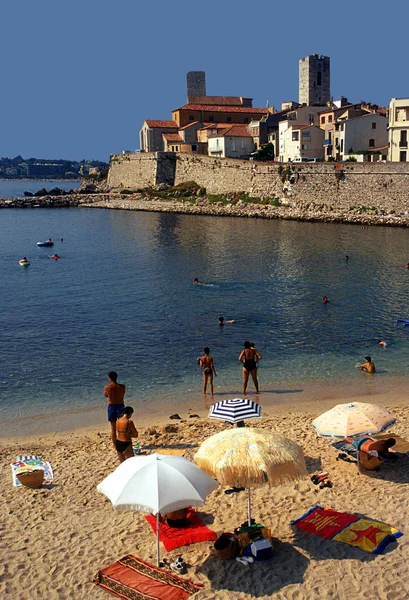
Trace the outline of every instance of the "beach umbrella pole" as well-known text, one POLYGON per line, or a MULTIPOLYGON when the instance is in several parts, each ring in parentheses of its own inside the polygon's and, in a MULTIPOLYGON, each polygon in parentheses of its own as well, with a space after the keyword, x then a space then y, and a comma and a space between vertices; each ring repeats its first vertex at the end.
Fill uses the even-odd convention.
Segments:
POLYGON ((160 567, 160 547, 159 528, 159 522, 160 514, 158 510, 156 517, 156 528, 157 548, 157 566, 160 567))
POLYGON ((251 526, 251 498, 250 487, 248 487, 248 526, 251 526))

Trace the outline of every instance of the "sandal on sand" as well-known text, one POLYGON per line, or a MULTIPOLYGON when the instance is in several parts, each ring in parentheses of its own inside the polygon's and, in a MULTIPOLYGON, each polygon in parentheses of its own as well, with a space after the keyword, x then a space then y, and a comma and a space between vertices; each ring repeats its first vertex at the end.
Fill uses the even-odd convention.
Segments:
POLYGON ((182 558, 182 562, 178 562, 179 559, 175 560, 177 561, 171 563, 170 566, 171 570, 176 573, 181 574, 187 573, 186 572, 186 565, 182 558))
POLYGON ((245 560, 245 558, 244 557, 236 556, 236 561, 248 566, 249 565, 249 561, 245 560))

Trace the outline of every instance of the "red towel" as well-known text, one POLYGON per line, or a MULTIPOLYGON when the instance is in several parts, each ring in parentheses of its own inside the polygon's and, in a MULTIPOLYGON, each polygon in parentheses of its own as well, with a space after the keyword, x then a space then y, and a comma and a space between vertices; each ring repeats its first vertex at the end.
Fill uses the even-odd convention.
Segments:
MULTIPOLYGON (((166 551, 170 551, 174 549, 182 546, 204 541, 215 541, 217 538, 217 534, 206 526, 203 523, 192 508, 188 508, 186 518, 187 526, 183 528, 177 528, 169 527, 161 518, 159 525, 159 530, 160 540, 164 545, 166 551)), ((145 517, 156 535, 156 516, 150 515, 145 517)))

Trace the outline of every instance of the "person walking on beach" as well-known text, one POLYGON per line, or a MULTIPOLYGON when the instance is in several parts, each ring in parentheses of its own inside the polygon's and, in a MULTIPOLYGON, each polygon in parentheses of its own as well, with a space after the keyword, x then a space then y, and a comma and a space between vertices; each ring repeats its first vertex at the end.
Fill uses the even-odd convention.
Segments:
POLYGON ((111 425, 111 438, 114 446, 116 449, 116 421, 122 416, 124 409, 124 398, 126 391, 125 385, 117 382, 118 374, 114 371, 110 371, 108 374, 109 384, 104 387, 104 397, 108 398, 108 420, 111 425))
POLYGON ((203 370, 203 391, 206 395, 208 380, 209 382, 211 395, 213 395, 213 374, 216 378, 217 374, 215 370, 213 358, 210 355, 210 349, 207 347, 205 347, 203 356, 199 358, 199 362, 200 366, 203 370))
POLYGON ((372 361, 370 356, 366 356, 365 359, 365 363, 356 366, 356 368, 358 368, 366 372, 371 373, 375 373, 376 371, 374 363, 372 361))
POLYGON ((123 409, 123 415, 116 422, 116 440, 115 445, 120 464, 134 455, 132 444, 132 438, 138 438, 138 433, 132 420, 131 417, 134 411, 132 407, 128 406, 123 409))
POLYGON ((241 352, 238 359, 243 365, 243 396, 246 392, 250 373, 257 393, 259 392, 259 388, 257 376, 257 364, 262 358, 261 354, 253 347, 251 347, 251 343, 248 341, 244 341, 244 348, 241 352))

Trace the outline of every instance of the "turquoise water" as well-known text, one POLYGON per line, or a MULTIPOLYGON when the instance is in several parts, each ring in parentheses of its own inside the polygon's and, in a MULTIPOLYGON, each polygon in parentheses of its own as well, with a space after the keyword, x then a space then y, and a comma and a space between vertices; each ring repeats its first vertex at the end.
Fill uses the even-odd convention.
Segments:
POLYGON ((33 193, 43 188, 49 191, 53 188, 59 188, 65 190, 69 190, 78 188, 81 182, 77 180, 4 180, 0 179, 0 198, 11 198, 24 197, 24 192, 27 191, 33 193))
POLYGON ((0 212, 2 231, 0 239, 1 278, 0 419, 8 418, 12 413, 24 416, 105 405, 102 392, 108 370, 115 369, 128 387, 128 403, 151 401, 173 407, 181 395, 201 393, 201 374, 196 360, 205 345, 210 346, 218 374, 215 380, 216 391, 240 396, 242 371, 237 359, 244 340, 254 341, 263 356, 259 376, 263 392, 312 383, 350 384, 362 380, 363 374, 353 367, 370 353, 380 371, 375 377, 386 382, 406 376, 409 362, 409 329, 396 325, 396 317, 409 317, 409 271, 404 268, 409 259, 409 230, 353 226, 72 208, 31 210, 5 209, 0 212), (36 242, 50 237, 56 241, 54 249, 38 248, 36 242), (218 326, 219 314, 236 322, 223 328, 218 326), (31 267, 21 268, 17 261, 23 256, 29 257, 31 267), (375 342, 382 338, 391 343, 385 352, 375 342), (47 257, 54 251, 62 257, 57 263, 47 257), (192 285, 195 276, 208 285, 192 285), (321 300, 325 294, 331 301, 325 306, 321 300))

